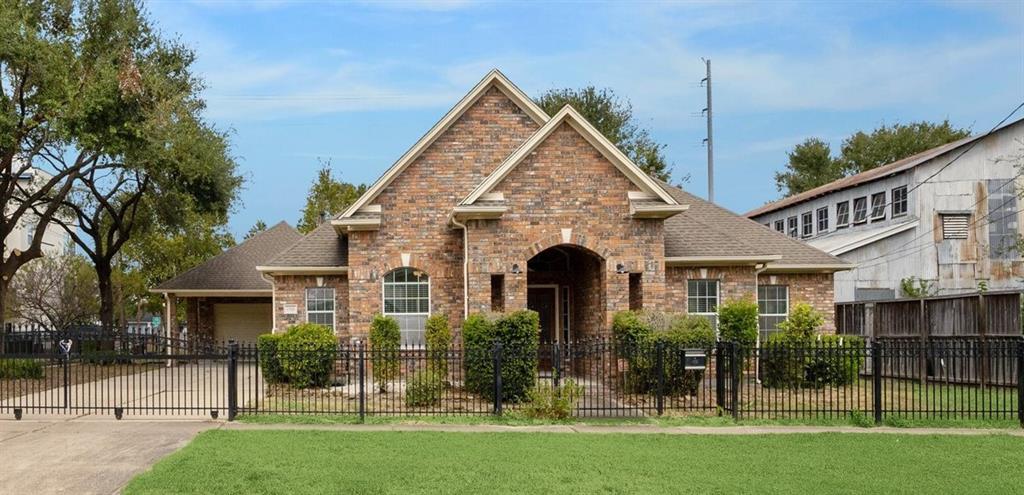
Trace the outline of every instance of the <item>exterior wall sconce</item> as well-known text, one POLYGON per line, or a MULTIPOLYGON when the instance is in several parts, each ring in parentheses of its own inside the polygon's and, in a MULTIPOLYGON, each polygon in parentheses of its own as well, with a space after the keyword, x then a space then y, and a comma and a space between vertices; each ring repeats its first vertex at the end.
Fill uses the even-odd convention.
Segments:
POLYGON ((627 273, 625 265, 619 262, 616 266, 616 273, 621 274, 627 273))
POLYGON ((514 274, 520 274, 521 272, 520 266, 517 264, 513 264, 511 269, 511 273, 514 274))

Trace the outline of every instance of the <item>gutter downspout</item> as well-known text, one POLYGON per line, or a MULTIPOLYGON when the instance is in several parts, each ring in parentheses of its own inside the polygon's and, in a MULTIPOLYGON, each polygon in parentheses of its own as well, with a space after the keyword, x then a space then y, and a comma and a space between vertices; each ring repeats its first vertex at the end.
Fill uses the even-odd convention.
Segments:
POLYGON ((449 217, 450 223, 463 231, 463 290, 464 314, 463 316, 464 320, 468 317, 468 234, 468 230, 466 225, 457 221, 453 212, 449 217))
MULTIPOLYGON (((760 341, 760 318, 758 318, 758 330, 756 342, 756 347, 758 350, 755 360, 755 377, 756 383, 761 384, 759 369, 760 353, 761 342, 760 341)), ((754 292, 755 302, 756 304, 759 285, 759 275, 767 269, 767 263, 764 263, 755 265, 754 276, 754 292)))
POLYGON ((272 287, 271 291, 272 297, 272 334, 276 333, 277 327, 276 310, 276 293, 274 281, 271 275, 268 279, 268 274, 264 272, 260 272, 260 276, 269 283, 270 283, 272 287))

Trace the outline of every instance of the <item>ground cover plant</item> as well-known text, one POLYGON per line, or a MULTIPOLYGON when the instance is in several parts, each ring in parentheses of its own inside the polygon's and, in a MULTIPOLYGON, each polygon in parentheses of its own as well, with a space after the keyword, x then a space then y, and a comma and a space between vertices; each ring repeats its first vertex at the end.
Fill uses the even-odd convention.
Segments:
POLYGON ((179 493, 723 493, 1013 493, 1024 485, 1024 438, 1006 435, 968 436, 861 434, 710 435, 396 432, 286 431, 237 431, 215 430, 200 434, 189 446, 158 463, 152 470, 137 477, 125 488, 125 494, 179 493))

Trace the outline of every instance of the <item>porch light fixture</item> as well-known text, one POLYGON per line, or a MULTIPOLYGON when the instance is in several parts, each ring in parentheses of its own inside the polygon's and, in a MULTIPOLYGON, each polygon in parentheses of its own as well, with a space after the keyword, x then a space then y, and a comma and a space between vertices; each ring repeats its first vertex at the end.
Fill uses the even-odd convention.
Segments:
POLYGON ((624 274, 628 272, 627 271, 625 265, 621 263, 620 263, 616 265, 616 273, 620 274, 624 274))
POLYGON ((520 266, 517 264, 513 264, 511 269, 511 273, 514 274, 520 274, 521 272, 520 266))

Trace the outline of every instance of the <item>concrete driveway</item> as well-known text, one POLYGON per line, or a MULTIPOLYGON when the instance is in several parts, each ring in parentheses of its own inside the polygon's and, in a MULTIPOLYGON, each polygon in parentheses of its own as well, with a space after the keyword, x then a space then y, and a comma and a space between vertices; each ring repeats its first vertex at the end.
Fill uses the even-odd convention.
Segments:
POLYGON ((146 470, 160 459, 184 446, 201 431, 220 427, 222 423, 217 421, 129 420, 117 421, 85 417, 70 419, 36 421, 32 420, 0 420, 0 493, 23 494, 73 493, 78 494, 116 494, 135 475, 146 470))

